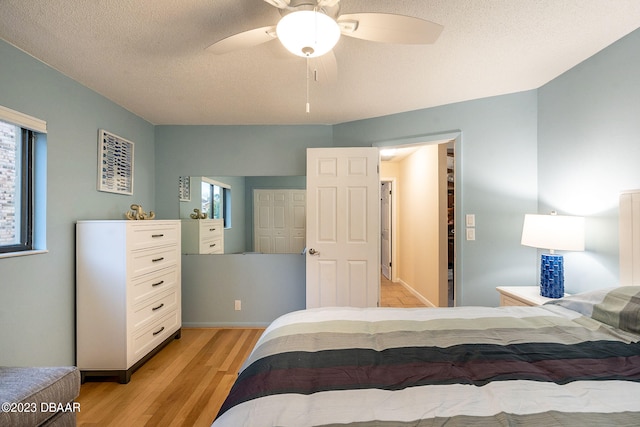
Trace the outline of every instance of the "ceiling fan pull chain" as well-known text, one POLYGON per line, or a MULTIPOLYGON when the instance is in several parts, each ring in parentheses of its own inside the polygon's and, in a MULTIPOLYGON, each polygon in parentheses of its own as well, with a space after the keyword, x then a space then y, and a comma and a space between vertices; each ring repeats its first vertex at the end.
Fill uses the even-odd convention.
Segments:
MULTIPOLYGON (((312 47, 307 47, 306 50, 304 48, 303 51, 306 55, 306 113, 308 114, 310 113, 309 90, 309 60, 310 56, 314 51, 312 47)), ((317 15, 318 9, 316 5, 313 10, 315 19, 314 20, 314 39, 317 44, 317 15)))

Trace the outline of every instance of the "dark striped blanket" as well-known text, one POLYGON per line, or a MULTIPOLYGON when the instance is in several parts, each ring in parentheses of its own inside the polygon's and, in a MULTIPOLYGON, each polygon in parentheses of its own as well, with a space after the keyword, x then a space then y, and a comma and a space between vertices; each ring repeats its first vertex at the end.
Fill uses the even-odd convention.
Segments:
MULTIPOLYGON (((473 307, 442 309, 371 309, 337 308, 309 310, 288 314, 275 321, 265 332, 243 367, 215 422, 214 426, 323 426, 328 425, 375 426, 489 425, 640 425, 640 335, 609 325, 559 303, 540 307, 473 307)), ((602 307, 603 297, 598 297, 593 303, 602 307)))

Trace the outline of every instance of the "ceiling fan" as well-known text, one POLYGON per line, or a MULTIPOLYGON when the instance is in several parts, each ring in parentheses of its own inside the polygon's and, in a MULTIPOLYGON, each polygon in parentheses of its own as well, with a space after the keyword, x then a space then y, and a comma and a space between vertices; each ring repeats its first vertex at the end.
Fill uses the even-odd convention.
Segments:
POLYGON ((262 44, 277 38, 288 51, 307 60, 306 112, 310 113, 309 92, 310 71, 314 74, 313 80, 318 81, 318 74, 323 75, 325 80, 331 82, 336 80, 337 72, 336 60, 332 50, 342 35, 370 41, 403 44, 430 44, 436 41, 443 29, 441 25, 415 17, 384 13, 368 13, 340 14, 340 0, 263 0, 279 9, 282 17, 276 25, 257 28, 232 35, 211 45, 206 49, 217 55, 262 44))
POLYGON ((298 56, 309 58, 319 57, 331 52, 341 35, 377 42, 404 44, 430 44, 435 42, 443 29, 441 25, 415 17, 384 13, 370 13, 340 14, 340 0, 262 0, 278 8, 282 17, 276 25, 257 28, 232 35, 209 46, 207 50, 215 54, 221 54, 266 43, 277 38, 292 53, 298 56))

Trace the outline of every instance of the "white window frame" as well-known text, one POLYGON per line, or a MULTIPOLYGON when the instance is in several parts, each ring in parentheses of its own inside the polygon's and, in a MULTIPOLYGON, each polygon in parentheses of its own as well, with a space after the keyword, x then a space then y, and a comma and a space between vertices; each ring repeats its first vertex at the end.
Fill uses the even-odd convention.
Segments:
POLYGON ((0 105, 0 120, 6 122, 17 125, 18 127, 36 132, 36 136, 33 149, 33 189, 32 193, 33 201, 33 206, 32 249, 10 252, 0 253, 0 258, 30 255, 48 252, 46 248, 46 187, 47 165, 46 161, 47 155, 47 125, 45 121, 11 109, 0 105))
POLYGON ((224 224, 224 228, 231 228, 231 212, 230 199, 231 185, 217 181, 207 177, 202 177, 202 182, 205 183, 223 188, 225 189, 221 208, 221 212, 223 213, 224 224), (226 205, 229 204, 229 206, 226 205))

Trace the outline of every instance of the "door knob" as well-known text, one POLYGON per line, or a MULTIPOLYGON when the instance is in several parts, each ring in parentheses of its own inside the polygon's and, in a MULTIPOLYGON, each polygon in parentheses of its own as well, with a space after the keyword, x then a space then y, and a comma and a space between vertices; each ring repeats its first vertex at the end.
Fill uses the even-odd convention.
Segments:
POLYGON ((309 252, 310 255, 319 255, 320 253, 321 252, 314 250, 316 249, 310 248, 308 252, 309 252))

